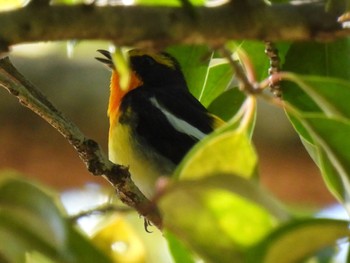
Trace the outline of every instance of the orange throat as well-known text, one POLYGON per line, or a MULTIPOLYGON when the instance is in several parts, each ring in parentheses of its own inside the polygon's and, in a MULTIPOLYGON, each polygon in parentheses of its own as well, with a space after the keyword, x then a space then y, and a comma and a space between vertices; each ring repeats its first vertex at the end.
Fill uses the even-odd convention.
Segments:
POLYGON ((114 124, 118 117, 120 113, 119 112, 119 108, 123 98, 127 93, 134 89, 139 87, 143 84, 139 77, 138 77, 134 71, 131 71, 131 75, 128 87, 124 90, 120 87, 120 77, 118 73, 114 70, 113 70, 110 83, 110 95, 109 99, 108 112, 107 111, 110 121, 110 125, 114 124))

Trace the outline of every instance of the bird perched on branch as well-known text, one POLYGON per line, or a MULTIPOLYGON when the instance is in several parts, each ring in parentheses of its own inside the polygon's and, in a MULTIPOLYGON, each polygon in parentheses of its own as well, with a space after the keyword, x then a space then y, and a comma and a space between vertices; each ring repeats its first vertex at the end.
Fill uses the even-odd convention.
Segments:
POLYGON ((110 122, 109 137, 109 157, 112 162, 128 166, 133 180, 139 188, 147 197, 153 193, 156 179, 160 176, 171 175, 177 165, 194 144, 211 132, 222 123, 220 119, 210 114, 206 109, 189 91, 179 64, 172 56, 165 52, 156 53, 135 49, 128 51, 130 71, 131 76, 126 87, 121 87, 120 80, 121 76, 112 54, 105 50, 98 50, 105 58, 95 58, 102 62, 112 69, 108 114, 110 122))

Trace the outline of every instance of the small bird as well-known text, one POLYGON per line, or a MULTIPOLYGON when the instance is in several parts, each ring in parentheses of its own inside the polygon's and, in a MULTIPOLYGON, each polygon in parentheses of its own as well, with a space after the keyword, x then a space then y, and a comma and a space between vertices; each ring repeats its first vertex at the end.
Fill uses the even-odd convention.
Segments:
POLYGON ((196 143, 223 123, 221 119, 211 114, 207 110, 190 92, 179 64, 175 58, 164 52, 159 53, 136 49, 128 51, 131 75, 128 87, 122 89, 120 85, 120 76, 115 68, 119 65, 114 65, 111 53, 105 50, 98 50, 105 58, 95 58, 112 69, 108 114, 110 123, 108 147, 109 157, 112 162, 128 166, 133 180, 142 192, 149 197, 154 193, 155 183, 160 176, 171 175, 175 168, 190 149, 196 143))

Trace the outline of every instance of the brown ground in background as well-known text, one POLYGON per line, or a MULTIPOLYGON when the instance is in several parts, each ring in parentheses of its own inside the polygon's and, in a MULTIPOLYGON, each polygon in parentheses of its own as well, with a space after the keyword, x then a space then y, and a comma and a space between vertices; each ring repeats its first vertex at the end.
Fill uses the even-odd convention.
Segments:
MULTIPOLYGON (((0 169, 9 168, 17 170, 23 173, 30 178, 35 179, 59 190, 75 187, 80 187, 89 182, 93 182, 108 185, 103 178, 91 176, 87 171, 85 167, 67 142, 50 127, 44 129, 39 131, 15 130, 11 127, 2 127, 0 130, 0 169)), ((335 201, 326 189, 318 170, 305 151, 300 144, 290 147, 284 147, 268 146, 263 143, 257 143, 256 147, 260 158, 260 167, 261 179, 264 185, 274 193, 277 197, 286 202, 302 204, 313 206, 324 206, 335 201)))

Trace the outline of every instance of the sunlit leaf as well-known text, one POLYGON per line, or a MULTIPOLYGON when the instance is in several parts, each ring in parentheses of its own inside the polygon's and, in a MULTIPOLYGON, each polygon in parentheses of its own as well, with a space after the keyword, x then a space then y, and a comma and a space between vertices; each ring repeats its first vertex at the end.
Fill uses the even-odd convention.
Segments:
POLYGON ((339 239, 348 238, 350 234, 347 221, 334 220, 328 219, 306 219, 302 220, 291 221, 274 231, 268 236, 257 246, 252 247, 252 249, 247 252, 248 263, 253 263, 257 262, 266 263, 288 263, 301 262, 319 251, 328 247, 334 247, 339 239))
POLYGON ((40 252, 43 256, 58 262, 65 262, 69 263, 78 262, 87 262, 87 260, 93 260, 93 262, 110 262, 107 258, 89 243, 64 217, 53 194, 45 189, 27 181, 19 179, 8 173, 1 173, 0 180, 0 254, 11 262, 24 262, 25 256, 27 252, 36 251, 40 252))
POLYGON ((52 4, 61 4, 70 5, 83 4, 88 2, 85 0, 52 0, 52 4))
POLYGON ((280 220, 284 220, 288 218, 288 214, 265 192, 252 181, 247 180, 241 177, 232 175, 217 175, 191 181, 189 180, 178 182, 165 193, 160 199, 159 206, 163 215, 163 219, 164 227, 173 233, 191 247, 203 258, 216 263, 219 258, 221 262, 242 262, 244 250, 261 240, 277 225, 280 220))
POLYGON ((18 8, 24 5, 25 1, 23 0, 1 0, 0 3, 0 11, 5 11, 13 9, 18 8))
POLYGON ((128 56, 123 52, 121 48, 115 48, 114 52, 111 52, 112 60, 113 60, 113 64, 118 66, 115 67, 117 71, 119 76, 120 88, 124 91, 128 89, 131 77, 131 74, 129 65, 128 56))
MULTIPOLYGON (((135 0, 135 4, 144 5, 155 5, 172 6, 181 6, 183 5, 181 0, 135 0)), ((204 5, 205 1, 206 0, 188 0, 192 5, 199 6, 204 5)))
MULTIPOLYGON (((205 81, 201 95, 199 99, 202 104, 206 107, 216 98, 224 91, 226 90, 230 83, 233 77, 233 72, 231 66, 225 61, 224 63, 214 64, 215 65, 210 65, 208 74, 205 81)), ((227 105, 228 108, 231 105, 227 105)))
POLYGON ((209 138, 198 145, 198 149, 193 149, 194 153, 190 157, 182 168, 180 175, 181 178, 193 178, 205 176, 214 172, 230 173, 234 173, 248 178, 254 175, 257 163, 257 155, 246 133, 237 132, 233 131, 234 132, 227 132, 214 137, 209 138))
POLYGON ((240 175, 247 178, 250 178, 256 175, 257 157, 255 150, 250 139, 250 129, 252 124, 255 120, 255 99, 251 96, 241 108, 240 116, 231 120, 195 145, 185 157, 175 172, 176 176, 183 178, 199 178, 216 172, 240 175))

